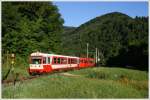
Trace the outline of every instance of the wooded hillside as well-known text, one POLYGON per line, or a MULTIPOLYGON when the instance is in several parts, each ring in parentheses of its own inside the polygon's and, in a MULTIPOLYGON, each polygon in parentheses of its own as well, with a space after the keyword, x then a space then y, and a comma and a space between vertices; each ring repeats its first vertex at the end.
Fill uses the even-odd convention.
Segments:
POLYGON ((118 12, 114 12, 112 13, 106 14, 95 18, 87 22, 74 30, 73 32, 69 33, 70 39, 69 36, 65 46, 70 49, 77 50, 73 54, 77 56, 86 56, 86 51, 87 45, 85 44, 89 43, 89 47, 90 55, 92 58, 95 53, 95 48, 98 48, 100 52, 100 60, 101 58, 100 64, 102 65, 117 66, 135 66, 141 68, 139 69, 143 69, 144 68, 140 66, 145 66, 144 69, 148 68, 148 17, 138 17, 132 18, 129 16, 118 12))

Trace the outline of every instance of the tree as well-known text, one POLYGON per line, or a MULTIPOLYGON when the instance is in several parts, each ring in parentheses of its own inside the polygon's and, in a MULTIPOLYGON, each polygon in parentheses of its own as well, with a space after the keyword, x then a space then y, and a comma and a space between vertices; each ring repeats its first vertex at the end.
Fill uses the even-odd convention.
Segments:
POLYGON ((28 55, 30 53, 34 51, 40 51, 47 52, 50 50, 57 53, 62 51, 58 48, 61 48, 61 41, 60 41, 62 29, 63 20, 58 12, 58 10, 56 6, 55 6, 50 2, 2 2, 2 46, 3 52, 8 51, 24 55, 28 55))

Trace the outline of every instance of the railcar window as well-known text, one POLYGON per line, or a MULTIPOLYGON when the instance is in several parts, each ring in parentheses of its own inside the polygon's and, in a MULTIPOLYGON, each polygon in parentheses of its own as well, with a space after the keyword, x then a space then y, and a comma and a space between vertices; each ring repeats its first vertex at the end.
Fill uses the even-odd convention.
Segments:
POLYGON ((61 58, 61 63, 63 64, 67 64, 67 59, 65 58, 61 58))
POLYGON ((57 60, 58 65, 59 63, 60 65, 61 60, 59 57, 57 60))
POLYGON ((57 62, 57 58, 54 58, 54 64, 58 63, 57 62))
POLYGON ((48 63, 50 63, 50 59, 51 60, 48 56, 48 63))
POLYGON ((74 62, 74 59, 71 59, 71 64, 75 63, 74 62))
POLYGON ((78 63, 77 62, 77 59, 74 59, 74 64, 78 63))
POLYGON ((69 59, 69 64, 71 64, 71 59, 69 59))
POLYGON ((41 64, 41 59, 32 59, 32 64, 41 64))
POLYGON ((73 59, 71 59, 71 65, 73 63, 73 59))
POLYGON ((67 64, 67 59, 64 59, 64 64, 67 64))
POLYGON ((68 57, 68 64, 70 64, 70 59, 68 57))
POLYGON ((71 63, 74 64, 76 64, 77 63, 77 59, 71 59, 71 63))

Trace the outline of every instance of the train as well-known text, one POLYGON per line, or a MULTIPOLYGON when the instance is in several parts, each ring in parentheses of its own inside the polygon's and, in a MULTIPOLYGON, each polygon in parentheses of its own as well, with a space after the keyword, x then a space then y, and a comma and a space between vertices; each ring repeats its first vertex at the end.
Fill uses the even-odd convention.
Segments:
POLYGON ((78 69, 91 67, 95 66, 95 59, 93 58, 85 58, 81 57, 67 56, 63 55, 51 54, 39 52, 34 52, 30 54, 29 61, 28 73, 31 75, 40 74, 46 73, 50 73, 56 71, 63 70, 78 69))

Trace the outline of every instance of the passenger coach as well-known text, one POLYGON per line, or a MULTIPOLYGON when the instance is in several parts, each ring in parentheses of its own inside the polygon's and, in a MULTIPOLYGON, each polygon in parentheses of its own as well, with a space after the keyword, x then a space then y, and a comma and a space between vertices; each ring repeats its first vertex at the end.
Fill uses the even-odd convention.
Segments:
POLYGON ((30 58, 30 64, 28 70, 29 74, 40 73, 47 73, 57 70, 62 70, 77 69, 88 67, 91 67, 95 65, 94 59, 92 58, 82 58, 70 56, 59 55, 53 54, 49 54, 38 52, 36 52, 31 54, 29 60, 30 58))

